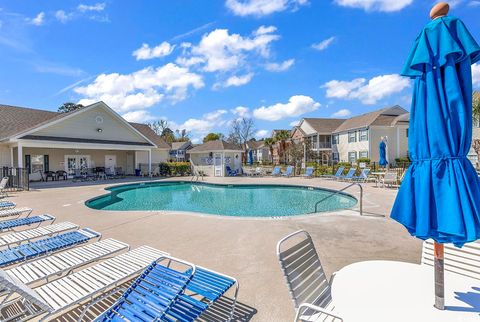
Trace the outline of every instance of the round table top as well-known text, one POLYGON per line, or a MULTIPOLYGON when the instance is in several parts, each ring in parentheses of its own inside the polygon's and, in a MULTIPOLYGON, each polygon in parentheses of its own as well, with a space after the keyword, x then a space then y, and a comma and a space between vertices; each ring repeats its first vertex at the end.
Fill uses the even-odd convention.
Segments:
POLYGON ((371 172, 371 174, 376 175, 383 175, 387 172, 371 172))
POLYGON ((437 322, 457 322, 480 321, 480 280, 469 278, 455 273, 445 272, 445 310, 441 311, 433 307, 434 299, 434 270, 432 266, 390 261, 366 261, 352 264, 343 268, 335 275, 332 285, 332 296, 335 307, 335 312, 347 322, 367 321, 372 322, 404 322, 408 321, 437 322))

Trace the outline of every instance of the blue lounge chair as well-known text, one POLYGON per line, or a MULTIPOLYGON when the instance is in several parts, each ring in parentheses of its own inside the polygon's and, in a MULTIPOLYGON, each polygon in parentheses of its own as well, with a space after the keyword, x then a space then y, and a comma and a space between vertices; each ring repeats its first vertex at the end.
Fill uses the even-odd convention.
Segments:
POLYGON ((9 201, 0 201, 0 210, 4 210, 12 208, 15 208, 16 207, 16 203, 9 201))
POLYGON ((346 175, 343 176, 343 175, 337 178, 337 180, 351 180, 356 172, 357 170, 358 169, 351 167, 353 168, 350 168, 346 175))
MULTIPOLYGON (((159 293, 154 286, 160 284, 155 280, 146 280, 145 273, 149 274, 148 269, 130 288, 135 289, 139 287, 134 284, 143 282, 145 289, 152 289, 151 292, 137 296, 129 295, 136 290, 126 292, 110 309, 94 321, 123 321, 122 316, 132 321, 179 321, 186 322, 193 321, 198 318, 207 310, 209 306, 220 298, 230 289, 235 285, 235 293, 233 302, 230 313, 229 320, 233 317, 238 291, 238 282, 233 278, 198 266, 182 272, 161 266, 161 270, 162 274, 168 273, 174 276, 179 276, 182 280, 189 279, 182 291, 177 293, 178 286, 169 292, 171 301, 170 306, 165 300, 165 295, 159 293), (149 295, 148 299, 145 295, 149 295), (123 315, 126 313, 130 315, 123 315)), ((163 288, 162 284, 159 288, 163 288)))
POLYGON ((282 176, 287 177, 288 177, 292 176, 294 167, 293 166, 289 166, 285 169, 287 170, 282 174, 282 176))
POLYGON ((80 230, 64 233, 56 236, 43 239, 14 247, 0 251, 0 267, 6 266, 14 263, 21 262, 36 257, 44 255, 74 246, 87 242, 94 238, 101 239, 101 234, 86 228, 80 230))
POLYGON ((12 230, 17 227, 28 226, 35 224, 38 224, 39 227, 41 223, 48 221, 52 221, 52 225, 56 218, 55 217, 48 214, 44 214, 42 215, 38 215, 30 217, 21 218, 13 219, 1 222, 0 223, 0 233, 3 232, 7 231, 12 230))
POLYGON ((314 169, 313 167, 307 167, 304 174, 303 173, 302 177, 307 178, 311 178, 313 177, 314 169))
POLYGON ((281 167, 279 166, 275 166, 271 174, 273 176, 280 176, 281 174, 281 167))
POLYGON ((228 165, 226 165, 226 171, 228 176, 237 176, 239 173, 235 170, 234 170, 228 165))
POLYGON ((368 176, 370 172, 370 168, 363 168, 359 176, 355 176, 351 179, 354 181, 357 181, 366 182, 368 178, 368 176))
POLYGON ((321 178, 330 179, 337 179, 341 177, 345 168, 344 166, 340 166, 337 170, 335 174, 333 175, 324 175, 320 176, 321 178))

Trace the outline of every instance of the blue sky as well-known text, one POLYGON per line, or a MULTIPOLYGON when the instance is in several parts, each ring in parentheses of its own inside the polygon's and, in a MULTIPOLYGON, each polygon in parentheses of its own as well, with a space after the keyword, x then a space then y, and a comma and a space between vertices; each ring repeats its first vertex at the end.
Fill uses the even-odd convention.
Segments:
MULTIPOLYGON (((88 103, 103 99, 110 106, 131 121, 146 122, 162 118, 168 120, 173 128, 190 130, 192 139, 198 140, 211 131, 228 132, 229 121, 242 116, 254 117, 259 137, 263 137, 273 129, 288 128, 302 117, 346 117, 363 113, 389 105, 398 104, 408 109, 411 93, 411 83, 398 74, 415 38, 425 23, 429 22, 428 13, 434 2, 413 0, 295 0, 127 1, 31 1, 0 1, 0 103, 53 110, 66 101, 88 103)), ((451 14, 463 19, 476 39, 480 41, 480 0, 457 0, 452 2, 451 14)), ((473 74, 476 87, 480 86, 480 65, 475 65, 473 74)))

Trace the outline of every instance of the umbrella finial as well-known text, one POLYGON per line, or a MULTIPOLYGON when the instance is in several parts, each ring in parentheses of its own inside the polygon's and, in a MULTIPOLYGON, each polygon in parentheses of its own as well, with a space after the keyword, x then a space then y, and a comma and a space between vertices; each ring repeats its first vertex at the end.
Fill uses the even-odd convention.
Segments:
POLYGON ((444 2, 440 2, 433 6, 430 12, 430 18, 433 20, 447 15, 449 11, 450 7, 448 3, 444 2))

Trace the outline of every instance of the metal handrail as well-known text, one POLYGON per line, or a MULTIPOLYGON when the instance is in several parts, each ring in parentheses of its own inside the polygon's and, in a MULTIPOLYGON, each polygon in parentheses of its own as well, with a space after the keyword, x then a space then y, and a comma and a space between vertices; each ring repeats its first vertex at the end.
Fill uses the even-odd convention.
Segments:
POLYGON ((360 196, 359 205, 360 215, 363 215, 363 188, 361 184, 356 182, 354 182, 349 185, 322 199, 315 204, 315 209, 314 213, 318 212, 318 205, 328 199, 350 188, 351 187, 356 185, 357 186, 360 188, 360 196))

